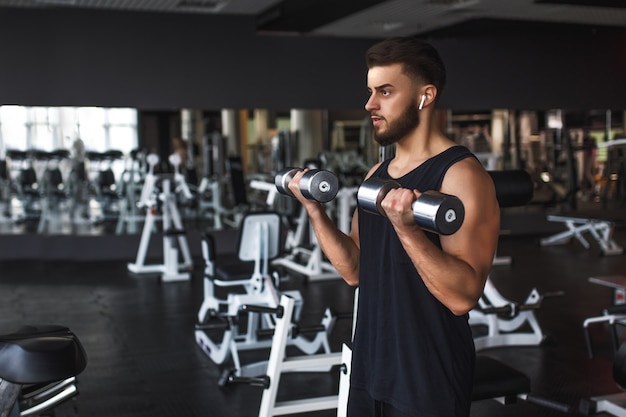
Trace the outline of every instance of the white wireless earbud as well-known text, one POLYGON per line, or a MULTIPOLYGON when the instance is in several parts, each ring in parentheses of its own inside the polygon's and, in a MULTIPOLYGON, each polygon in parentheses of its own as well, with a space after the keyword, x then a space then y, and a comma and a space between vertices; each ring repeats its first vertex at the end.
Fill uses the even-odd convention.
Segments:
POLYGON ((418 110, 422 110, 424 104, 426 99, 426 95, 422 95, 422 97, 419 105, 418 110))

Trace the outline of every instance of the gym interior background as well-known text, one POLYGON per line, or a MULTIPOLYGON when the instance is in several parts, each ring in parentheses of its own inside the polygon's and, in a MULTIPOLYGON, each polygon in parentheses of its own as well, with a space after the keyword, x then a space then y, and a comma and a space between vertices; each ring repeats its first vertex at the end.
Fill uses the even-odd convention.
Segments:
MULTIPOLYGON (((279 290, 300 294, 302 324, 318 327, 327 307, 338 314, 328 336, 329 350, 337 352, 350 337, 353 291, 325 267, 291 198, 273 194, 273 176, 281 168, 314 162, 338 174, 344 191, 327 207, 342 228, 354 206, 353 193, 367 167, 394 151, 373 146, 364 105, 366 99, 364 50, 384 35, 332 37, 260 29, 255 15, 156 12, 82 8, 78 0, 50 8, 33 0, 25 8, 12 1, 0 2, 0 250, 1 334, 25 324, 56 322, 72 329, 84 346, 89 362, 78 378, 79 395, 54 407, 57 415, 110 416, 259 416, 262 388, 245 384, 219 385, 223 372, 232 368, 232 357, 220 362, 203 350, 199 312, 207 304, 205 234, 215 238, 216 264, 237 258, 242 222, 248 212, 280 212, 285 245, 278 254, 279 290), (184 230, 184 234, 165 234, 165 210, 170 228, 184 230), (176 246, 181 260, 168 259, 167 251, 176 246)), ((569 22, 499 21, 482 16, 446 28, 418 33, 438 47, 448 68, 449 83, 439 105, 438 119, 444 132, 474 151, 490 170, 522 169, 529 173, 534 183, 534 198, 526 206, 503 209, 502 236, 492 274, 492 301, 500 314, 475 311, 478 353, 501 360, 529 376, 532 394, 572 407, 565 414, 591 413, 589 398, 621 391, 612 375, 616 343, 610 335, 625 319, 611 308, 623 304, 625 194, 623 141, 626 137, 626 25, 582 25, 569 22), (591 333, 591 359, 584 329, 591 333)), ((289 383, 279 393, 279 400, 337 393, 338 372, 284 376, 289 383)), ((563 411, 521 400, 506 407, 491 400, 475 401, 471 416, 563 416, 563 411)), ((248 357, 241 344, 243 363, 266 357, 264 348, 248 357)), ((308 412, 312 416, 335 416, 334 410, 308 412)), ((605 0, 605 10, 623 10, 605 0)))

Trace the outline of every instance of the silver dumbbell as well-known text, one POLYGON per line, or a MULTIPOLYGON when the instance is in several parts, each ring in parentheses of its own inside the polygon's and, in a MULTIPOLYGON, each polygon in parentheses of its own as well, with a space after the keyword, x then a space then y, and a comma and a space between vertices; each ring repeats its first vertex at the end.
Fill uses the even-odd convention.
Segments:
MULTIPOLYGON (((412 210, 415 221, 422 229, 442 235, 450 235, 456 232, 462 225, 464 218, 464 207, 460 199, 454 196, 431 190, 422 193, 412 204, 412 210)), ((360 207, 367 212, 384 216, 384 211, 381 206, 381 202, 391 189, 402 188, 397 181, 373 177, 363 182, 357 192, 357 200, 360 207)))
MULTIPOLYGON (((329 202, 336 197, 339 189, 339 181, 335 174, 327 170, 311 169, 304 174, 300 182, 300 190, 305 198, 323 203, 329 202)), ((285 168, 277 173, 275 177, 275 184, 278 191, 282 194, 293 197, 293 195, 289 189, 288 185, 300 168, 285 168)))

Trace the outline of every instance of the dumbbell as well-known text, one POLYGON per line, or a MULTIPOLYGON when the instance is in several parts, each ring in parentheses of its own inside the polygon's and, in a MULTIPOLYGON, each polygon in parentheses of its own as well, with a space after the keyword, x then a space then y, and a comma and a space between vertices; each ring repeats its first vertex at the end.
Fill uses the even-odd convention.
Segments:
MULTIPOLYGON (((327 170, 311 169, 302 176, 300 183, 300 190, 305 198, 323 203, 329 202, 336 197, 339 189, 339 181, 335 174, 327 170)), ((278 191, 282 194, 293 197, 293 195, 289 189, 288 184, 298 171, 302 170, 299 168, 285 168, 277 173, 275 177, 275 184, 278 191)))
MULTIPOLYGON (((438 192, 433 190, 429 190, 422 193, 412 204, 412 210, 415 221, 422 229, 442 235, 450 235, 456 232, 462 225, 464 218, 464 207, 460 199, 454 196, 438 192)), ((373 214, 384 215, 384 211, 381 206, 381 202, 391 189, 401 188, 400 184, 393 180, 374 177, 368 179, 361 184, 357 192, 357 202, 363 210, 373 214)))

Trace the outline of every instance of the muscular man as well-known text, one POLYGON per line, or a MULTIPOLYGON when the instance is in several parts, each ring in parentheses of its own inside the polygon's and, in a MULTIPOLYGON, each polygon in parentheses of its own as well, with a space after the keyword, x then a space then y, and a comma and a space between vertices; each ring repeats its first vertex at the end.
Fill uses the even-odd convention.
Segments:
POLYGON ((391 190, 381 203, 387 217, 372 214, 358 209, 354 215, 349 235, 340 232, 319 203, 303 198, 298 186, 302 172, 295 175, 289 187, 306 209, 321 247, 328 258, 348 284, 359 287, 359 300, 353 348, 353 358, 348 411, 349 417, 384 416, 452 417, 469 415, 474 367, 475 351, 467 314, 477 303, 491 267, 498 239, 500 215, 493 182, 479 161, 465 148, 448 139, 434 124, 434 107, 445 85, 446 71, 438 53, 432 46, 414 38, 392 38, 372 46, 365 55, 368 67, 367 86, 370 95, 365 107, 371 116, 376 140, 380 145, 396 144, 395 156, 374 166, 366 176, 396 179, 404 188, 391 190), (460 229, 452 235, 441 236, 422 230, 413 219, 411 204, 425 190, 437 190, 460 197, 465 209, 465 219, 460 229))

